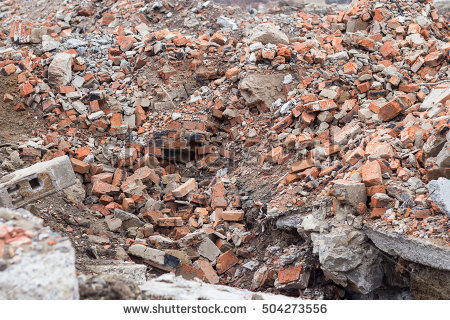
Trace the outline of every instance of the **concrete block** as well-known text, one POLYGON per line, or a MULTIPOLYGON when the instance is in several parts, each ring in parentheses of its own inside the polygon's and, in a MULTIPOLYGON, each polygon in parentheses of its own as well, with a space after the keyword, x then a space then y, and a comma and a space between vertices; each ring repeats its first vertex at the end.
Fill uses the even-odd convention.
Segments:
POLYGON ((163 299, 188 300, 253 300, 257 299, 270 300, 282 299, 284 300, 295 299, 282 295, 276 295, 268 293, 257 292, 257 293, 248 290, 235 288, 227 286, 208 284, 203 282, 183 279, 182 277, 178 277, 171 273, 167 273, 157 278, 152 279, 140 286, 140 289, 152 298, 163 299))
POLYGON ((406 260, 414 262, 442 270, 450 271, 450 250, 447 246, 438 244, 428 240, 424 239, 409 237, 391 231, 383 230, 371 224, 364 224, 364 230, 366 234, 379 249, 393 256, 399 256, 406 260))
POLYGON ((365 184, 354 181, 337 180, 334 184, 334 193, 338 200, 343 201, 355 207, 360 203, 366 203, 367 198, 365 184))
POLYGON ((24 169, 18 170, 1 178, 0 181, 0 207, 19 208, 36 200, 42 198, 71 186, 77 181, 68 156, 63 156, 45 162, 41 162, 24 169))
POLYGON ((22 209, 15 210, 0 208, 0 230, 5 230, 6 224, 11 231, 9 235, 9 243, 3 242, 5 252, 14 252, 13 256, 4 254, 0 259, 4 264, 4 268, 0 272, 0 300, 8 299, 57 300, 66 299, 70 300, 79 298, 78 287, 75 266, 75 251, 69 239, 51 231, 48 227, 43 228, 43 220, 22 209), (17 229, 25 231, 23 235, 17 235, 17 229))
POLYGON ((146 274, 147 266, 143 264, 138 264, 112 260, 109 261, 105 261, 105 263, 96 265, 94 264, 90 265, 90 264, 84 265, 87 269, 97 274, 102 275, 109 275, 140 284, 146 283, 146 274))
POLYGON ((128 250, 128 253, 135 256, 140 257, 145 260, 151 261, 160 265, 164 265, 164 258, 165 254, 164 251, 159 250, 152 248, 146 246, 141 244, 135 244, 131 246, 130 246, 128 250))

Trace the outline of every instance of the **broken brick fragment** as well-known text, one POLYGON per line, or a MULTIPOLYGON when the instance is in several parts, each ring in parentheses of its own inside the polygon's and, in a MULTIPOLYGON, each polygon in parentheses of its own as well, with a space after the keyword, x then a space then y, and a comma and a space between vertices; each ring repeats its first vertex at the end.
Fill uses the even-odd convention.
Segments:
POLYGON ((218 275, 222 274, 238 263, 238 259, 231 249, 226 252, 222 254, 217 258, 216 268, 218 275))
POLYGON ((362 179, 366 186, 382 185, 383 180, 382 179, 381 167, 380 166, 378 162, 379 161, 367 161, 366 163, 362 165, 361 169, 362 173, 362 179))
POLYGON ((402 110, 402 108, 398 102, 394 100, 391 101, 381 106, 378 112, 378 116, 380 120, 384 121, 388 121, 391 120, 397 116, 402 110))

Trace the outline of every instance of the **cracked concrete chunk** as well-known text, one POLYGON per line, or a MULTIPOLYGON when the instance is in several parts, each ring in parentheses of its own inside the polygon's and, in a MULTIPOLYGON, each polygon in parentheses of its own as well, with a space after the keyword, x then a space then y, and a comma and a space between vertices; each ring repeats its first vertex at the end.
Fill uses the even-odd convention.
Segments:
POLYGON ((320 234, 312 233, 312 239, 314 247, 314 252, 318 253, 322 269, 327 277, 331 278, 335 282, 344 286, 349 286, 353 291, 366 294, 381 286, 383 277, 383 271, 380 265, 381 258, 377 249, 370 244, 362 231, 356 230, 350 227, 346 226, 345 227, 335 228, 329 233, 320 234))
POLYGON ((206 258, 211 261, 215 260, 221 253, 221 252, 213 242, 207 237, 203 239, 198 248, 198 253, 202 256, 206 258))
POLYGON ((289 38, 281 31, 276 27, 269 23, 260 24, 253 28, 249 36, 249 42, 258 41, 264 44, 272 43, 273 44, 289 44, 289 38))
POLYGON ((164 258, 165 254, 164 251, 159 250, 151 248, 141 244, 134 244, 128 249, 128 253, 142 258, 145 260, 149 260, 150 261, 155 262, 161 265, 164 265, 164 258))
POLYGON ((73 59, 71 54, 65 53, 57 53, 54 57, 48 69, 48 79, 50 86, 54 87, 57 86, 62 86, 66 85, 70 82, 72 75, 72 61, 73 59))
POLYGON ((37 163, 31 166, 14 172, 1 178, 0 181, 0 206, 14 208, 21 207, 38 199, 42 198, 71 186, 77 181, 70 161, 68 156, 61 156, 48 161, 37 163))
POLYGON ((385 231, 366 223, 364 230, 366 234, 380 250, 394 256, 399 256, 406 260, 418 263, 443 270, 450 270, 450 247, 436 244, 429 240, 414 238, 409 238, 403 235, 390 231, 385 231))
POLYGON ((367 199, 366 190, 365 184, 351 181, 338 180, 334 182, 334 193, 338 200, 346 202, 355 207, 360 203, 366 203, 367 199))
POLYGON ((245 100, 246 104, 250 106, 262 103, 264 103, 265 107, 268 108, 278 99, 283 97, 282 84, 284 78, 284 74, 250 74, 241 80, 238 87, 241 93, 245 100))
POLYGON ((145 223, 135 215, 126 211, 118 209, 114 209, 114 216, 115 218, 119 218, 122 222, 123 227, 126 229, 133 227, 140 227, 144 225, 145 223))
POLYGON ((429 191, 430 198, 439 208, 442 212, 444 214, 450 217, 450 180, 441 177, 440 179, 430 181, 427 186, 429 191))
POLYGON ((100 275, 110 275, 121 278, 125 280, 134 282, 138 284, 142 284, 146 282, 146 274, 147 266, 143 264, 138 264, 127 262, 116 261, 112 260, 113 261, 102 261, 102 264, 95 265, 93 264, 85 264, 85 267, 89 270, 100 275))
POLYGON ((79 299, 78 284, 75 271, 75 251, 69 240, 43 227, 43 221, 24 210, 13 210, 0 208, 0 231, 3 224, 13 231, 17 228, 23 229, 26 234, 21 236, 14 236, 15 232, 10 234, 10 240, 5 248, 5 252, 14 252, 13 256, 6 254, 2 257, 5 261, 5 269, 0 272, 0 299, 43 299, 48 300, 59 299, 79 299), (26 235, 34 234, 32 238, 26 235))

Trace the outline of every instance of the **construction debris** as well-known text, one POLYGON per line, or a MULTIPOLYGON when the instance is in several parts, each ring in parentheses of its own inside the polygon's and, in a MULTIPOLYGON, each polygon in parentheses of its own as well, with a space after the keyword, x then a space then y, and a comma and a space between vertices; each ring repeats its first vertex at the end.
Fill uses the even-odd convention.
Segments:
MULTIPOLYGON (((423 297, 429 283, 417 281, 407 265, 418 265, 425 275, 431 267, 443 283, 448 283, 449 217, 448 195, 450 128, 450 52, 448 22, 431 1, 355 0, 345 6, 282 2, 249 10, 193 0, 119 2, 111 0, 35 3, 25 6, 14 0, 1 3, 0 66, 4 81, 15 88, 2 93, 7 113, 19 127, 20 116, 38 119, 31 135, 17 139, 0 126, 0 169, 0 205, 6 207, 36 206, 32 211, 69 236, 77 251, 77 267, 83 273, 111 273, 142 284, 144 264, 151 275, 167 274, 140 287, 145 292, 157 281, 168 286, 161 296, 182 297, 170 287, 180 282, 197 298, 209 298, 214 291, 200 291, 218 284, 256 291, 313 299, 374 298, 423 297), (36 199, 64 189, 64 205, 49 196, 47 206, 36 199), (112 259, 139 264, 89 268, 112 259), (198 279, 212 286, 181 280, 170 272, 187 280, 198 279), (136 268, 141 276, 131 277, 128 268, 136 268)), ((251 298, 248 292, 237 294, 231 289, 229 296, 251 298)), ((84 288, 82 297, 91 298, 95 294, 84 288)), ((127 290, 120 297, 137 297, 127 290)), ((89 288, 86 278, 80 287, 89 288)))
POLYGON ((79 299, 78 284, 75 272, 75 252, 68 238, 55 233, 43 226, 43 221, 24 210, 0 209, 0 299, 46 299, 79 299))

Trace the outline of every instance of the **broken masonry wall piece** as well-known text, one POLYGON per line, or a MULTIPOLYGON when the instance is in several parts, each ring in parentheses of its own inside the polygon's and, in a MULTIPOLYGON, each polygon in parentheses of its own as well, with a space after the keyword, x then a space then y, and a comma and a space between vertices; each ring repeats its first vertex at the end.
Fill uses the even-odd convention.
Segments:
POLYGON ((14 172, 5 176, 0 179, 0 207, 15 208, 19 208, 36 200, 42 198, 71 186, 76 183, 76 177, 68 156, 61 156, 53 159, 49 161, 37 163, 31 166, 14 172))

